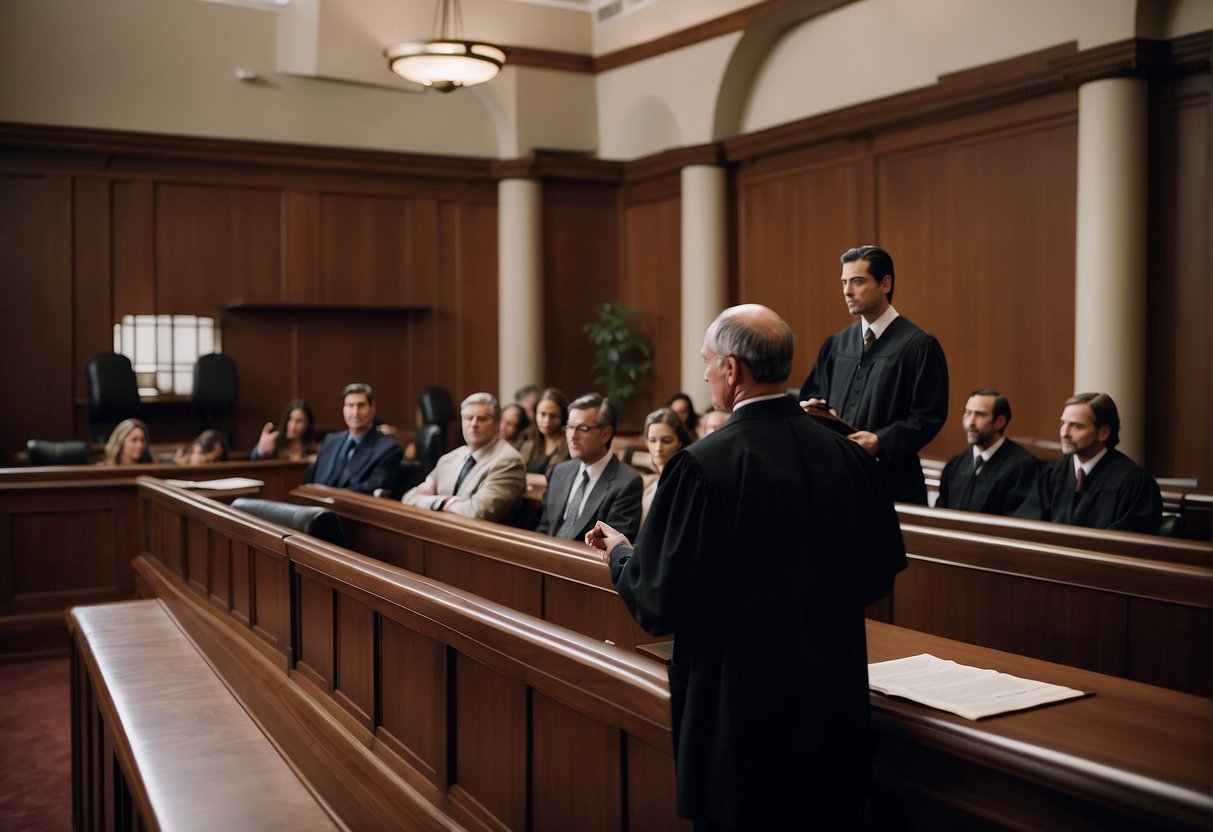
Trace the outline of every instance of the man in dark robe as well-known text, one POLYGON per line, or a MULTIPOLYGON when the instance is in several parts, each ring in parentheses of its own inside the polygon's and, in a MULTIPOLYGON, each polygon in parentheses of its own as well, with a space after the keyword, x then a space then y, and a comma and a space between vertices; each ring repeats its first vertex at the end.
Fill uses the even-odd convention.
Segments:
POLYGON ((702 350, 713 405, 733 412, 724 426, 676 454, 663 471, 649 516, 635 545, 603 522, 586 535, 586 543, 602 550, 617 590, 640 625, 650 634, 677 633, 669 675, 679 814, 692 820, 696 830, 853 828, 860 822, 869 751, 864 606, 890 592, 895 574, 907 564, 897 518, 876 463, 861 447, 811 420, 785 392, 793 341, 789 327, 771 309, 751 304, 726 310, 707 331, 702 350))
POLYGON ((1035 488, 1016 512, 1016 516, 1090 527, 1156 533, 1161 522, 1162 504, 1159 487, 1152 476, 1115 448, 1119 440, 1119 415, 1114 401, 1105 393, 1080 393, 1067 400, 1061 418, 1060 434, 1064 455, 1041 472, 1035 488))
POLYGON ((1012 515, 1034 487, 1040 466, 1039 460, 1029 451, 1004 435, 1011 418, 1011 408, 1005 396, 990 387, 972 391, 966 404, 963 416, 963 428, 971 448, 950 459, 943 469, 936 507, 958 509, 1000 515, 1012 515))
POLYGON ((891 304, 894 288, 894 270, 890 255, 875 245, 863 245, 842 254, 842 290, 849 312, 859 320, 827 339, 800 393, 804 408, 827 408, 858 431, 848 436, 880 461, 894 500, 927 505, 927 494, 918 452, 937 435, 946 419, 948 403, 948 374, 945 356, 937 340, 897 312, 891 304))

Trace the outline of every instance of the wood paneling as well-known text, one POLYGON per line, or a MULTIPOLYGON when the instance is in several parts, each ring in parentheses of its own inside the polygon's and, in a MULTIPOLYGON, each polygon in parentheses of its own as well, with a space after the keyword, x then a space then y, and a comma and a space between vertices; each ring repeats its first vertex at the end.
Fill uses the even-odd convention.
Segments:
POLYGON ((227 186, 206 187, 165 183, 157 186, 154 194, 155 303, 156 312, 215 316, 221 303, 234 298, 269 300, 279 298, 282 242, 281 195, 277 189, 240 188, 227 186))
POLYGON ((457 731, 454 741, 454 759, 452 763, 452 807, 482 822, 494 822, 510 829, 523 829, 526 824, 527 725, 514 718, 525 710, 526 688, 522 681, 503 674, 461 653, 456 658, 453 698, 457 731))
POLYGON ((622 828, 622 785, 621 733, 536 691, 532 696, 532 756, 531 803, 533 807, 532 828, 537 832, 561 832, 572 829, 607 832, 622 828))
POLYGON ((619 268, 617 187, 613 185, 578 185, 563 183, 548 183, 543 190, 544 300, 544 349, 546 379, 534 380, 541 386, 555 386, 563 390, 571 400, 585 393, 598 390, 593 369, 594 351, 582 327, 594 318, 596 306, 619 297, 619 268))
POLYGON ((1210 438, 1210 414, 1213 410, 1213 337, 1208 316, 1213 307, 1213 278, 1210 273, 1210 193, 1211 189, 1210 148, 1213 112, 1209 102, 1210 77, 1208 73, 1179 81, 1174 81, 1153 90, 1148 144, 1150 148, 1148 274, 1148 322, 1146 458, 1150 472, 1158 476, 1197 477, 1204 491, 1213 483, 1213 442, 1210 438))
POLYGON ((637 322, 637 330, 647 337, 653 349, 653 371, 651 377, 641 384, 636 398, 621 415, 621 426, 639 432, 646 414, 680 388, 681 364, 681 202, 676 185, 671 196, 651 201, 629 202, 622 207, 622 261, 619 296, 625 305, 645 312, 637 322))

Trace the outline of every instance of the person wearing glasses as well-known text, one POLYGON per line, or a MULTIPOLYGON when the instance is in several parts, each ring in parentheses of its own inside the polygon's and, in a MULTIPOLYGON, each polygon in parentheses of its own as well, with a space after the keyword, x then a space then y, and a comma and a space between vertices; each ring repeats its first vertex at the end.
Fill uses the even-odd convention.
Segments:
POLYGON ((593 393, 579 397, 570 404, 565 432, 571 458, 552 469, 544 496, 542 514, 536 530, 543 534, 579 541, 601 520, 634 537, 640 525, 643 484, 640 474, 620 461, 609 449, 616 429, 617 415, 611 403, 600 395, 593 393))

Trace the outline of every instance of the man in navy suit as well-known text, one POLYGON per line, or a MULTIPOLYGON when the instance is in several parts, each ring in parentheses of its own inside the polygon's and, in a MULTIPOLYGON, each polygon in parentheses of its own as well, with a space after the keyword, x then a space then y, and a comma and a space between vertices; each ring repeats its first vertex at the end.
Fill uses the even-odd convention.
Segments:
POLYGON ((376 409, 372 388, 363 382, 347 385, 343 392, 343 418, 349 430, 326 435, 315 462, 306 471, 304 482, 333 486, 370 494, 379 489, 392 490, 396 484, 399 465, 403 457, 403 450, 398 443, 373 428, 376 409))
POLYGON ((610 445, 616 428, 617 416, 610 402, 598 394, 587 394, 573 401, 569 407, 568 423, 565 427, 571 459, 561 463, 552 470, 543 500, 543 511, 537 532, 580 542, 600 519, 628 535, 635 536, 640 524, 643 484, 640 475, 610 452, 610 445))

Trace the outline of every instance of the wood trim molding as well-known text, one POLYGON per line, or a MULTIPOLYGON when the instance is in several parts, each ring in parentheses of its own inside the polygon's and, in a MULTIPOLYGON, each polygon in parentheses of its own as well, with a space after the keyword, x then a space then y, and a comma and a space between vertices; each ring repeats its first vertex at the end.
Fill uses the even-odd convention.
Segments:
POLYGON ((624 181, 633 184, 655 178, 677 173, 687 166, 700 165, 719 166, 725 164, 724 148, 719 142, 700 145, 676 148, 626 163, 624 181))
POLYGON ((0 148, 7 152, 14 150, 71 154, 85 159, 90 167, 104 169, 125 169, 162 161, 228 164, 366 174, 396 178, 401 176, 429 179, 489 179, 490 160, 473 158, 223 139, 0 122, 0 148))
POLYGON ((598 159, 582 153, 568 153, 540 150, 528 157, 492 162, 490 168, 492 177, 499 180, 510 179, 562 180, 611 184, 618 184, 624 180, 624 163, 618 161, 598 159))
POLYGON ((641 61, 733 32, 744 29, 755 19, 787 4, 791 0, 763 0, 763 1, 728 14, 651 41, 622 49, 596 57, 593 62, 595 72, 603 72, 641 61))
POLYGON ((596 71, 593 56, 516 46, 507 46, 503 48, 507 56, 507 66, 511 65, 587 74, 592 74, 596 71))

